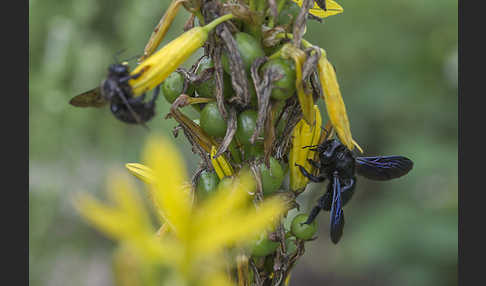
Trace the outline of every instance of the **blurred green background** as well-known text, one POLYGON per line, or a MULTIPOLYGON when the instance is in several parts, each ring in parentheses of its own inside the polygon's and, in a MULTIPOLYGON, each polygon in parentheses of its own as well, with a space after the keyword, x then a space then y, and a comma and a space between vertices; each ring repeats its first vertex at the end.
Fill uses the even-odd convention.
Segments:
MULTIPOLYGON (((411 0, 377 1, 338 1, 344 8, 344 13, 327 19, 322 24, 310 21, 305 39, 326 49, 329 59, 335 66, 349 116, 354 137, 365 150, 366 155, 389 154, 405 155, 415 162, 414 169, 406 177, 390 182, 375 182, 361 178, 352 201, 345 207, 346 223, 343 238, 338 245, 333 245, 328 237, 328 213, 318 216, 320 228, 319 239, 306 244, 306 254, 296 267, 291 279, 292 285, 457 285, 458 221, 457 209, 458 173, 457 53, 458 45, 457 0, 432 1, 411 0)), ((29 13, 29 279, 30 285, 113 285, 110 254, 114 244, 82 222, 72 206, 73 194, 82 191, 94 193, 99 197, 105 197, 104 185, 110 171, 123 169, 125 162, 139 162, 140 153, 148 133, 141 127, 125 125, 114 118, 108 109, 78 109, 67 104, 71 97, 99 85, 118 50, 126 49, 119 58, 126 59, 141 53, 153 29, 166 9, 169 1, 145 0, 89 0, 79 1, 29 0, 29 13)), ((163 116, 168 112, 168 105, 162 97, 157 106, 158 116, 148 123, 152 131, 170 137, 184 155, 189 171, 195 170, 199 158, 192 153, 184 137, 173 138, 171 131, 175 124, 173 120, 164 120, 163 116)), ((310 209, 326 187, 316 184, 299 200, 304 210, 310 209)), ((188 14, 184 11, 177 16, 164 43, 180 34, 188 14)), ((201 54, 201 50, 184 65, 189 67, 201 54)))

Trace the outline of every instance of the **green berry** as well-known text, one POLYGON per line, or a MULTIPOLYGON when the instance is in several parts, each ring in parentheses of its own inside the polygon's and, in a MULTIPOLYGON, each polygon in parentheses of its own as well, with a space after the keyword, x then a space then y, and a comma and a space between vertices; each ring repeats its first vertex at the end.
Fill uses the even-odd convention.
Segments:
POLYGON ((200 114, 200 125, 203 130, 209 135, 215 137, 225 137, 227 127, 227 123, 224 119, 220 113, 216 102, 208 102, 202 110, 200 114))
POLYGON ((270 156, 270 168, 269 170, 263 162, 260 165, 260 169, 262 182, 263 194, 265 195, 269 195, 277 191, 282 184, 285 174, 283 169, 281 165, 278 160, 277 160, 270 156))
POLYGON ((278 242, 271 241, 268 237, 267 233, 262 233, 259 237, 259 238, 254 241, 253 240, 252 247, 252 252, 251 252, 253 256, 261 257, 266 256, 274 252, 276 252, 275 251, 279 244, 278 242))
MULTIPOLYGON (((161 87, 161 92, 168 102, 172 104, 175 100, 178 97, 182 94, 184 82, 184 78, 181 74, 177 72, 173 72, 162 82, 161 87)), ((186 93, 191 96, 194 91, 194 87, 189 86, 188 91, 187 89, 186 93)))
MULTIPOLYGON (((260 42, 255 38, 249 34, 243 32, 239 32, 233 35, 235 39, 239 53, 243 62, 243 67, 247 73, 250 72, 250 68, 255 59, 265 56, 263 49, 260 42)), ((226 54, 224 53, 221 58, 224 71, 230 75, 229 60, 226 54)))
MULTIPOLYGON (((209 79, 204 81, 197 85, 195 85, 195 89, 200 97, 211 98, 215 98, 216 94, 216 85, 214 76, 209 79)), ((229 98, 233 95, 234 91, 232 87, 231 78, 227 73, 223 73, 223 95, 225 98, 229 98)), ((210 57, 204 57, 200 62, 196 74, 199 75, 205 70, 214 67, 214 64, 210 57)))
POLYGON ((252 137, 253 133, 256 128, 257 116, 257 111, 249 109, 242 112, 238 115, 237 122, 237 127, 236 136, 241 144, 246 145, 253 145, 250 142, 250 138, 252 137))
POLYGON ((296 81, 295 64, 291 60, 279 58, 275 58, 268 61, 261 67, 261 71, 262 75, 265 71, 270 70, 282 76, 279 80, 273 82, 273 86, 271 94, 271 98, 278 100, 285 100, 292 96, 296 89, 296 81))
POLYGON ((214 171, 210 171, 204 170, 206 171, 202 171, 199 177, 196 188, 196 195, 199 201, 201 201, 212 195, 215 192, 220 181, 217 175, 214 171))
POLYGON ((291 232, 298 238, 305 240, 307 240, 313 237, 317 230, 317 224, 315 220, 310 224, 302 224, 307 220, 308 216, 305 214, 297 214, 299 215, 295 216, 291 223, 291 232))

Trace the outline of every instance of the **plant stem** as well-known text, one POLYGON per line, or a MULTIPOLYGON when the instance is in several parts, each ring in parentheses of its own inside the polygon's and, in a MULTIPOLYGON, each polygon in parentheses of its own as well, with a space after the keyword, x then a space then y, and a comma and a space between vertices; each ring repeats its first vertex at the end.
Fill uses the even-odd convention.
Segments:
POLYGON ((203 27, 206 31, 209 31, 216 27, 219 23, 220 24, 225 21, 230 19, 234 18, 234 15, 232 14, 226 14, 214 20, 208 24, 203 27))

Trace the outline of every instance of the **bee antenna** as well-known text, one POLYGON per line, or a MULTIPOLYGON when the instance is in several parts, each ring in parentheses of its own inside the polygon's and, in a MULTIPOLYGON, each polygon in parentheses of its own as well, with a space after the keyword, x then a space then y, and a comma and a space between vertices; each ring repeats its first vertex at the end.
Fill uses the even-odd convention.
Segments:
POLYGON ((137 55, 133 56, 129 58, 124 60, 124 62, 128 62, 136 59, 142 56, 140 55, 137 55))
POLYGON ((113 57, 115 61, 115 63, 119 63, 120 62, 118 57, 127 50, 126 49, 125 47, 124 49, 122 49, 116 52, 113 56, 113 57))

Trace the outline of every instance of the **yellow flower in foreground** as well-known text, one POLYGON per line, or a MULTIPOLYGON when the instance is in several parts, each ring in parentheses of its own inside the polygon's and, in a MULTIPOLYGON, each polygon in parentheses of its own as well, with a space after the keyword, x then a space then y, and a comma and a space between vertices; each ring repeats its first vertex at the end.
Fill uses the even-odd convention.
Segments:
MULTIPOLYGON (((334 1, 330 0, 325 0, 326 4, 326 11, 325 11, 318 6, 314 1, 314 6, 309 11, 309 13, 320 18, 326 18, 326 17, 342 13, 343 9, 339 4, 334 1)), ((291 0, 296 3, 301 7, 302 7, 303 0, 291 0)))
MULTIPOLYGON (((147 166, 139 164, 128 164, 130 171, 145 182, 149 188, 150 194, 162 220, 170 226, 170 232, 157 237, 146 212, 127 179, 118 175, 110 180, 109 192, 114 205, 103 204, 86 193, 77 199, 76 204, 82 216, 102 232, 124 244, 130 244, 143 259, 167 266, 175 272, 178 278, 174 280, 197 285, 233 285, 225 270, 225 261, 224 250, 236 246, 243 246, 274 224, 279 216, 286 210, 283 202, 277 198, 269 199, 255 207, 252 202, 252 198, 248 193, 255 189, 255 181, 250 174, 244 173, 236 177, 232 184, 224 188, 220 188, 214 195, 197 206, 193 206, 190 192, 184 191, 185 182, 187 182, 185 167, 176 149, 163 138, 150 138, 144 152, 144 158, 147 166)), ((180 285, 173 280, 169 285, 180 285)))

